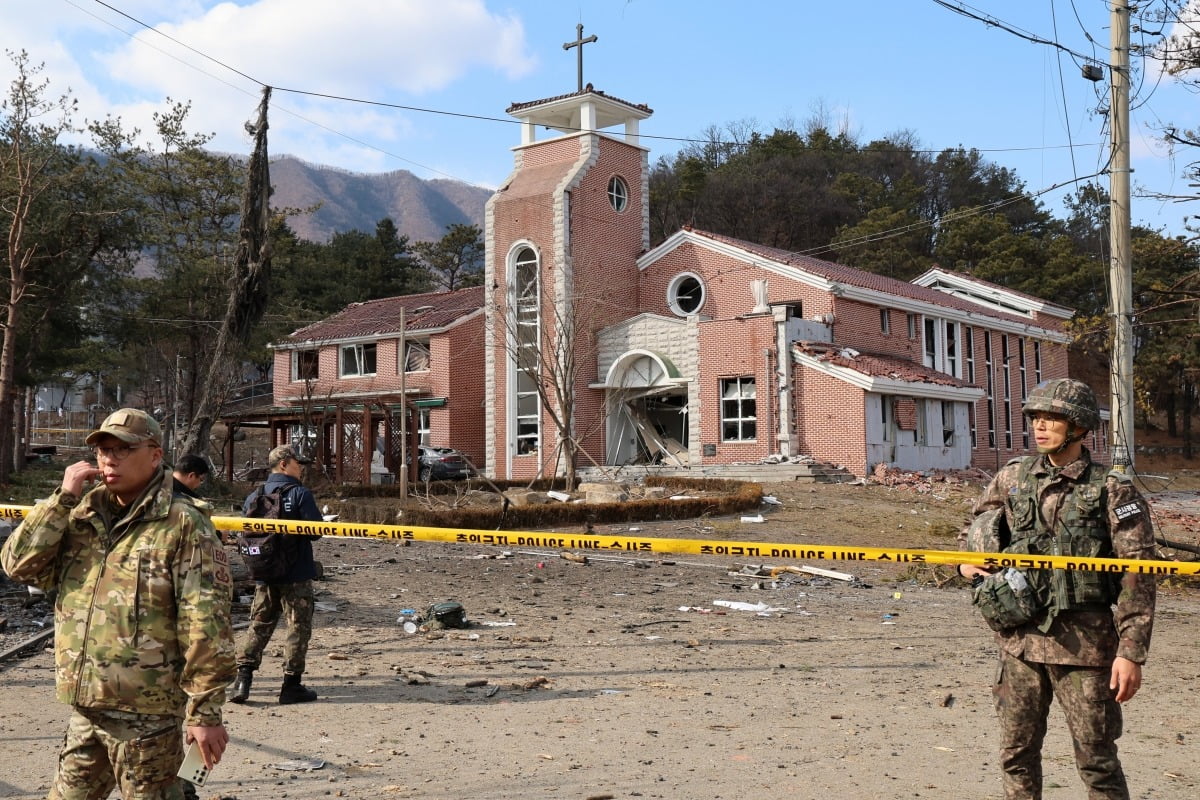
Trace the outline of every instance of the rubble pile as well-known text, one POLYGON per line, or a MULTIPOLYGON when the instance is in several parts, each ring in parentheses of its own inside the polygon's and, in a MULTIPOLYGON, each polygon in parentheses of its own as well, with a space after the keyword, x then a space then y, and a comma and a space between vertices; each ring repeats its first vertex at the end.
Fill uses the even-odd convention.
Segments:
POLYGON ((963 487, 985 485, 992 477, 986 471, 975 468, 960 470, 934 470, 908 471, 881 462, 876 464, 866 482, 892 487, 911 490, 920 493, 933 493, 937 485, 952 487, 963 487))

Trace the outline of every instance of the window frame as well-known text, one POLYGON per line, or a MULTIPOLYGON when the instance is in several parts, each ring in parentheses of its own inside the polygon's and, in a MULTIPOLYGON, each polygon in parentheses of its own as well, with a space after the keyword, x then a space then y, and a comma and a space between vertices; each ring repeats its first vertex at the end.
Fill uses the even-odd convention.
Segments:
POLYGON ((426 339, 415 339, 405 338, 403 342, 405 351, 403 359, 398 361, 398 368, 402 363, 405 374, 430 371, 432 364, 430 341, 426 339), (413 358, 423 353, 425 366, 414 368, 409 364, 413 358))
POLYGON ((372 377, 377 375, 378 360, 377 362, 378 350, 376 341, 343 345, 339 349, 338 365, 339 371, 339 378, 351 378, 372 377), (347 371, 347 353, 354 353, 353 358, 356 363, 357 371, 353 372, 347 371))
POLYGON ((755 375, 743 375, 720 379, 720 441, 727 443, 752 443, 757 441, 757 389, 755 375), (728 428, 731 424, 736 427, 736 435, 730 437, 728 428), (736 415, 729 414, 731 402, 736 415))
POLYGON ((317 381, 320 376, 320 350, 316 348, 292 350, 291 367, 291 382, 317 381), (311 365, 311 375, 305 368, 311 365))
POLYGON ((667 303, 673 313, 684 318, 700 313, 707 300, 707 289, 703 280, 700 276, 692 272, 682 272, 673 277, 667 288, 667 303), (684 308, 684 304, 680 302, 683 286, 689 282, 694 282, 699 293, 699 298, 695 302, 694 308, 689 310, 684 308))
POLYGON ((610 206, 618 214, 624 212, 629 206, 630 195, 628 183, 619 175, 612 175, 609 180, 606 192, 610 206))
POLYGON ((542 413, 541 396, 537 386, 541 376, 539 352, 541 347, 541 254, 527 243, 512 250, 512 278, 509 301, 510 349, 509 364, 512 397, 509 438, 515 455, 537 455, 541 449, 542 429, 542 413))

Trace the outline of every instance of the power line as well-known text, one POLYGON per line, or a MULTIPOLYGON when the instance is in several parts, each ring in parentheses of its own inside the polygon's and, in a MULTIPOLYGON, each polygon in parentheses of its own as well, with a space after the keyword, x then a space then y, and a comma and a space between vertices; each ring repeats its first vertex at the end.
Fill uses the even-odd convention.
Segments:
MULTIPOLYGON (((93 1, 149 31, 157 34, 199 56, 263 88, 269 85, 275 92, 417 113, 520 126, 522 121, 510 118, 395 103, 268 84, 156 28, 102 0, 93 1)), ((280 110, 300 120, 366 148, 398 160, 450 178, 460 179, 453 175, 396 154, 320 123, 286 107, 275 106, 280 110)), ((1000 148, 970 148, 978 152, 990 154, 1069 149, 1079 146, 1094 146, 1071 144, 1064 145, 1000 148)), ((668 135, 657 135, 640 132, 639 139, 704 145, 714 143, 709 139, 668 135)), ((176 61, 249 95, 253 94, 231 84, 158 48, 153 48, 176 61)), ((897 151, 935 155, 949 148, 899 149, 897 151)), ((736 143, 721 143, 727 146, 743 148, 751 146, 748 142, 736 143)), ((582 132, 589 129, 564 127, 563 131, 582 132)), ((135 37, 127 31, 115 28, 131 38, 135 37)), ((73 0, 64 1, 79 8, 73 0)), ((934 0, 945 6, 942 0, 934 0)))
POLYGON ((1035 44, 1041 44, 1053 47, 1076 58, 1085 63, 1094 63, 1095 59, 1071 49, 1054 40, 1045 38, 1019 28, 982 11, 971 7, 962 2, 952 3, 945 0, 933 0, 933 2, 953 12, 984 23, 990 27, 994 27, 1035 44))

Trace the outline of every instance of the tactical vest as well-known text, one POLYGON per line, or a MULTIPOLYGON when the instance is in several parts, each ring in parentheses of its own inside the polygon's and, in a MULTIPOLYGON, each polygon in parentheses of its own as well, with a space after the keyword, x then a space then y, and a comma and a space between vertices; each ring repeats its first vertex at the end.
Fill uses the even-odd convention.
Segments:
MULTIPOLYGON (((1012 515, 1012 539, 1005 552, 1085 557, 1111 557, 1113 553, 1111 538, 1107 525, 1106 468, 1092 462, 1063 498, 1056 520, 1047 520, 1045 525, 1054 525, 1056 530, 1049 530, 1039 519, 1038 478, 1030 468, 1036 458, 1025 458, 1019 467, 1016 492, 1007 499, 1012 515)), ((1115 603, 1120 591, 1120 574, 1075 570, 1028 570, 1027 578, 1049 610, 1041 629, 1047 630, 1056 614, 1068 610, 1095 610, 1108 607, 1115 603)))

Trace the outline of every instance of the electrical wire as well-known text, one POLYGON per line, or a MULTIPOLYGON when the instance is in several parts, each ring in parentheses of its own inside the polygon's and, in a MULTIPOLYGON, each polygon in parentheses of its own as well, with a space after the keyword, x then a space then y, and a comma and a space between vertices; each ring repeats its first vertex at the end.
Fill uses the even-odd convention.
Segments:
MULTIPOLYGON (((402 104, 273 85, 263 81, 168 34, 117 8, 104 0, 92 0, 97 4, 217 65, 263 88, 270 86, 274 92, 410 112, 509 125, 522 125, 522 121, 516 119, 402 104)), ((313 120, 296 111, 272 102, 272 106, 291 116, 365 148, 413 166, 457 180, 464 179, 391 152, 313 120)), ((671 135, 657 135, 639 132, 639 139, 701 145, 712 144, 711 139, 671 135)), ((143 39, 136 40, 182 64, 223 84, 251 96, 253 94, 150 44, 143 39)), ((972 148, 981 153, 992 154, 1073 148, 1074 144, 1051 146, 1003 148, 972 148)), ((73 0, 63 1, 101 21, 133 39, 134 35, 83 9, 73 0)), ((750 142, 718 143, 728 147, 745 148, 752 146, 750 142)), ((910 151, 919 154, 935 155, 947 148, 910 151)), ((568 132, 581 132, 589 129, 565 127, 561 129, 568 132)), ((899 148, 895 152, 911 152, 899 148)), ((889 152, 886 148, 875 152, 889 152)), ((934 1, 947 6, 942 0, 934 1)))

